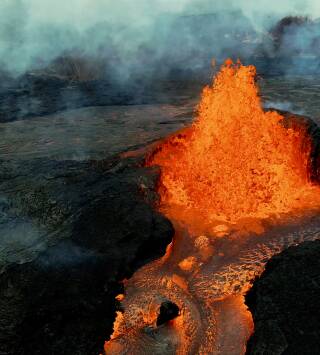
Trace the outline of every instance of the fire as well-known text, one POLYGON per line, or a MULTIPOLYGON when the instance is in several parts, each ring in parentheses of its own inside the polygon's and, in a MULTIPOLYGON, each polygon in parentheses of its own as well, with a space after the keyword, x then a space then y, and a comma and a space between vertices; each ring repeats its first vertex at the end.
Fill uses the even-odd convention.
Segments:
POLYGON ((282 124, 283 117, 276 112, 264 112, 255 81, 256 71, 254 66, 247 66, 227 60, 214 80, 212 85, 204 88, 195 121, 190 127, 174 135, 161 144, 148 160, 147 165, 159 165, 161 169, 161 183, 160 192, 163 204, 170 206, 177 206, 188 209, 195 209, 211 218, 233 222, 245 217, 265 217, 271 214, 290 211, 301 204, 300 200, 306 197, 312 189, 308 181, 308 153, 301 132, 286 128, 282 124))

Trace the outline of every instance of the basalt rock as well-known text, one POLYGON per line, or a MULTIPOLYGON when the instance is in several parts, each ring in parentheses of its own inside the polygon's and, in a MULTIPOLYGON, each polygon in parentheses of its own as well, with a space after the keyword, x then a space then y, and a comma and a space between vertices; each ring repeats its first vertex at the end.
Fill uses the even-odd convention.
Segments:
POLYGON ((157 320, 157 326, 159 326, 163 324, 172 320, 178 316, 180 311, 178 306, 174 303, 170 301, 166 301, 161 304, 158 317, 157 320))
POLYGON ((256 281, 246 297, 246 302, 253 316, 255 331, 248 343, 247 355, 274 354, 272 355, 316 354, 320 353, 320 347, 319 343, 320 335, 319 327, 320 315, 319 301, 320 297, 320 285, 319 281, 320 269, 320 241, 306 242, 296 247, 291 247, 273 258, 268 262, 265 270, 261 277, 256 281))
POLYGON ((151 207, 157 200, 155 189, 158 174, 156 170, 139 167, 141 161, 136 158, 120 159, 116 158, 103 161, 56 161, 41 159, 22 161, 0 161, 0 170, 0 351, 0 355, 37 354, 98 354, 111 332, 116 309, 115 296, 123 291, 118 281, 130 277, 139 266, 162 255, 173 234, 173 228, 170 222, 151 207))

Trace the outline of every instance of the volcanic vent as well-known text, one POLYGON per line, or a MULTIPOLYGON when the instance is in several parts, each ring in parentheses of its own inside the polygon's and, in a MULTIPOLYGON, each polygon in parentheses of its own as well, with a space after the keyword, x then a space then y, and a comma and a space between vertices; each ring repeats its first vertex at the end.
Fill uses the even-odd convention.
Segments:
POLYGON ((161 166, 161 175, 159 184, 160 210, 173 221, 176 231, 174 241, 163 258, 141 268, 126 284, 126 294, 121 297, 124 313, 118 313, 112 338, 105 346, 106 354, 243 354, 253 327, 251 316, 244 303, 243 296, 256 276, 261 274, 267 261, 270 257, 291 245, 307 240, 319 239, 320 233, 320 220, 315 213, 320 205, 320 190, 311 183, 311 159, 313 143, 304 125, 290 123, 278 112, 263 110, 255 80, 256 72, 254 67, 232 62, 228 60, 214 79, 213 85, 204 89, 195 120, 191 126, 165 139, 148 155, 146 166, 161 166), (161 326, 156 326, 161 304, 170 301, 179 307, 180 313, 175 319, 161 326))

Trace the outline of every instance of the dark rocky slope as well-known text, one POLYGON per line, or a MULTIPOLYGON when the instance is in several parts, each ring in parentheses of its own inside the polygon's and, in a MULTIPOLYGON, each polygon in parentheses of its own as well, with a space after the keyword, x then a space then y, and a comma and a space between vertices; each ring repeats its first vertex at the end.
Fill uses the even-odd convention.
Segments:
POLYGON ((260 355, 264 354, 273 355, 285 355, 320 354, 320 332, 319 328, 320 314, 319 300, 320 296, 320 241, 314 242, 306 242, 296 247, 289 248, 269 261, 263 274, 254 284, 246 297, 246 301, 253 316, 255 326, 255 330, 248 344, 247 355, 260 355))
POLYGON ((5 84, 0 83, 0 123, 32 118, 33 117, 47 115, 64 110, 94 106, 127 105, 168 103, 182 103, 198 94, 203 86, 204 80, 200 81, 185 80, 182 82, 174 78, 162 81, 162 82, 152 80, 144 82, 138 81, 128 82, 124 84, 113 83, 105 79, 82 81, 72 81, 65 78, 46 75, 37 73, 33 75, 27 74, 14 80, 9 81, 5 84))
POLYGON ((154 192, 157 179, 157 171, 139 167, 140 159, 136 158, 112 159, 101 161, 55 161, 43 159, 24 161, 0 161, 0 305, 0 355, 37 354, 97 354, 112 330, 116 304, 114 298, 121 290, 120 280, 131 275, 139 266, 163 254, 167 245, 171 241, 173 230, 171 223, 151 207, 157 197, 154 192))

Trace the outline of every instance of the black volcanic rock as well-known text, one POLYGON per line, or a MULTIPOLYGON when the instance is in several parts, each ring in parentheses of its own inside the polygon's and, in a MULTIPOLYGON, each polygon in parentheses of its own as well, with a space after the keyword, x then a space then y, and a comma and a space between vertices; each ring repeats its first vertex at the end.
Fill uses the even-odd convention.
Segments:
POLYGON ((246 297, 246 302, 253 316, 255 331, 248 343, 247 354, 253 355, 268 354, 273 355, 282 354, 287 355, 320 354, 320 330, 319 326, 320 316, 319 300, 320 296, 320 241, 306 242, 296 247, 292 247, 274 257, 268 262, 265 270, 261 277, 256 281, 246 297))
POLYGON ((156 201, 155 186, 158 174, 156 170, 139 167, 140 158, 129 158, 121 160, 117 158, 103 161, 56 161, 41 159, 22 161, 0 161, 0 168, 0 322, 0 355, 37 354, 97 354, 111 333, 116 307, 115 296, 122 291, 119 281, 130 276, 141 265, 163 254, 173 235, 173 228, 170 222, 151 207, 156 201))
POLYGON ((166 301, 161 304, 158 317, 157 320, 157 326, 159 326, 171 320, 172 320, 178 316, 180 311, 178 306, 174 303, 170 301, 166 301))

